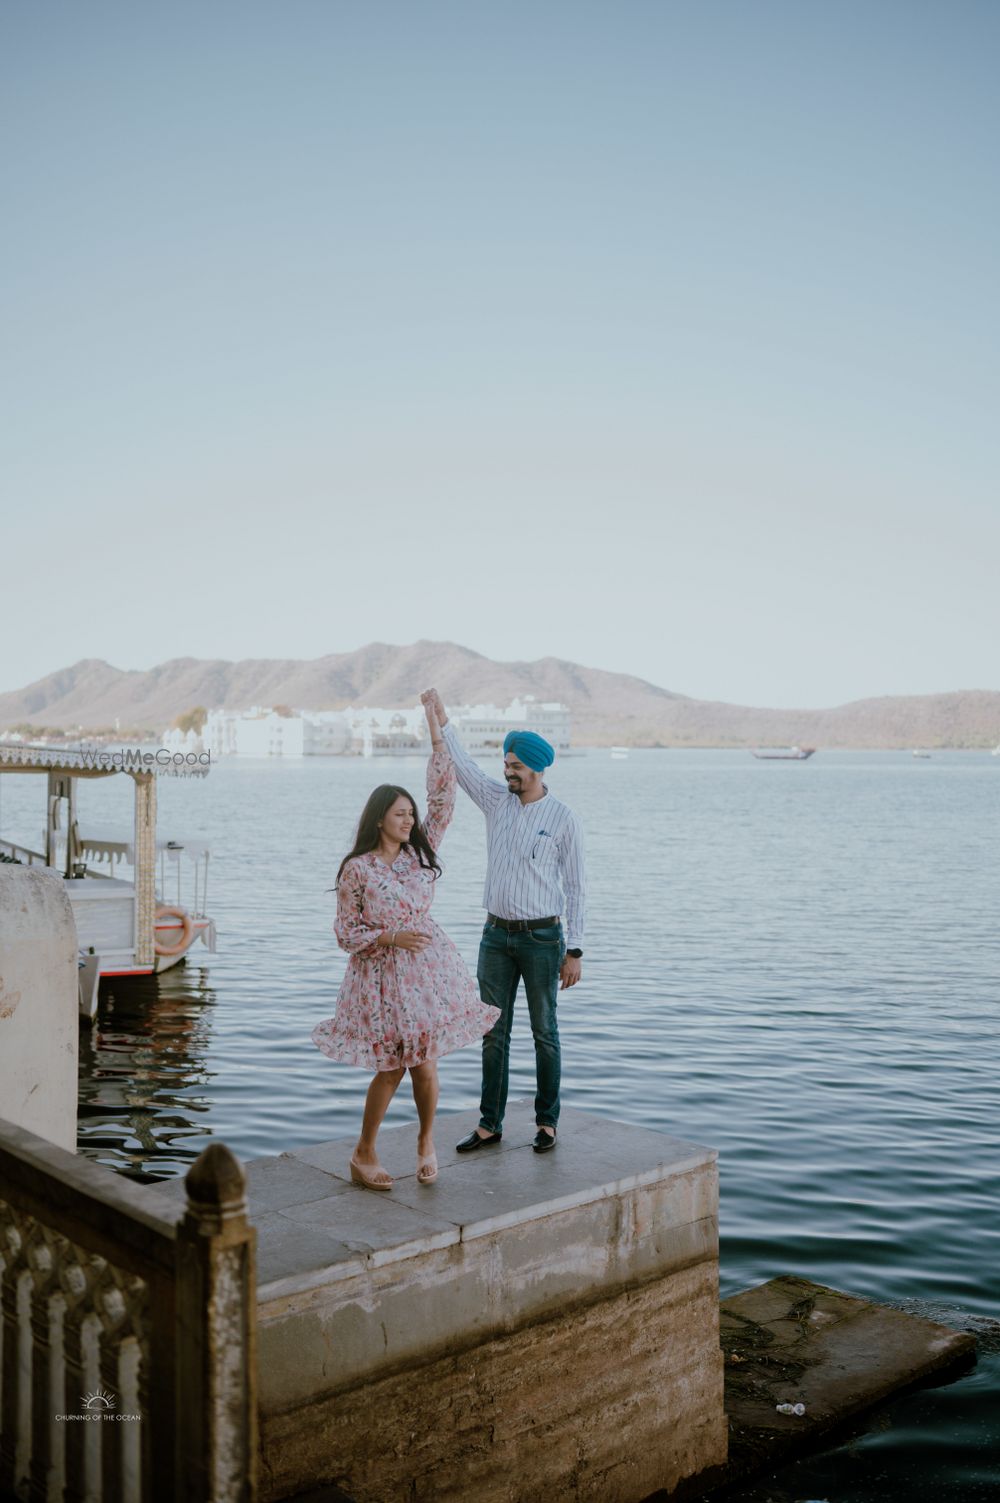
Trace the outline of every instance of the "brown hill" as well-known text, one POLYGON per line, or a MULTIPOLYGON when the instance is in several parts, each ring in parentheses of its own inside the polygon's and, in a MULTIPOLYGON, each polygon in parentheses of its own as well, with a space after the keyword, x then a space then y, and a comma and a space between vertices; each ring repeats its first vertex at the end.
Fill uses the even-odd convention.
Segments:
POLYGON ((574 739, 580 744, 744 746, 795 743, 831 747, 988 747, 1000 742, 1000 692, 983 691, 863 700, 828 710, 784 710, 746 707, 684 697, 632 676, 593 669, 551 657, 531 662, 495 662, 456 644, 422 641, 403 647, 374 642, 356 651, 309 660, 172 660, 146 671, 122 671, 100 660, 87 659, 50 675, 21 690, 0 694, 0 728, 19 724, 95 728, 119 723, 160 733, 180 713, 196 705, 237 710, 254 705, 286 704, 309 709, 342 708, 350 704, 392 707, 412 705, 422 688, 433 682, 450 703, 491 702, 502 704, 526 695, 568 703, 574 716, 574 739))

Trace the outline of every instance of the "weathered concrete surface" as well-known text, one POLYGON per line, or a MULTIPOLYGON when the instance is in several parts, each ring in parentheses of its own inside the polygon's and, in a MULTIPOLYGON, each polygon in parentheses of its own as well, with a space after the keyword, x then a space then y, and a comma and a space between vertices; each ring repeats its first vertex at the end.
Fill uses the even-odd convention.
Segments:
POLYGON ((714 1273, 704 1265, 561 1315, 457 1354, 343 1392, 302 1411, 263 1415, 264 1498, 282 1498, 306 1476, 334 1475, 357 1503, 405 1498, 416 1503, 468 1503, 469 1499, 527 1503, 543 1498, 635 1503, 664 1481, 677 1482, 725 1454, 725 1428, 716 1362, 706 1359, 704 1331, 712 1328, 714 1273))
POLYGON ((718 1335, 717 1180, 715 1151, 576 1111, 563 1111, 556 1152, 533 1155, 534 1115, 529 1102, 510 1107, 502 1146, 459 1157, 452 1147, 478 1120, 474 1111, 438 1119, 439 1179, 432 1187, 415 1183, 415 1126, 389 1129, 379 1138, 383 1163, 398 1178, 390 1194, 377 1194, 349 1184, 350 1138, 246 1165, 250 1218, 258 1231, 262 1500, 272 1500, 338 1483, 355 1502, 534 1503, 537 1498, 628 1503, 723 1460, 726 1449, 722 1358, 718 1335))
POLYGON ((0 862, 0 1111, 5 1119, 68 1151, 76 1152, 79 1011, 77 969, 77 936, 72 911, 61 874, 43 867, 18 865, 0 862))
MULTIPOLYGON (((708 1497, 719 1490, 771 1470, 820 1446, 829 1432, 902 1389, 934 1377, 945 1378, 967 1366, 974 1358, 976 1344, 974 1335, 797 1277, 783 1276, 729 1298, 721 1304, 721 1336, 726 1362, 725 1406, 729 1422, 729 1458, 726 1465, 683 1490, 683 1497, 708 1497), (777 1403, 804 1403, 806 1413, 802 1417, 777 1413, 777 1403)), ((676 1497, 663 1482, 653 1499, 676 1497)))

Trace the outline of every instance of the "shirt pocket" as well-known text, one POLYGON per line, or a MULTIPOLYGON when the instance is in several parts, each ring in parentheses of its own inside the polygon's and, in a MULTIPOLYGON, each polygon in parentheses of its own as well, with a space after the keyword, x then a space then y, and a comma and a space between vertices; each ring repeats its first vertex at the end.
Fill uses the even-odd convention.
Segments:
POLYGON ((557 840, 546 830, 540 830, 535 836, 529 845, 529 858, 533 866, 543 871, 549 871, 554 865, 558 857, 557 840))

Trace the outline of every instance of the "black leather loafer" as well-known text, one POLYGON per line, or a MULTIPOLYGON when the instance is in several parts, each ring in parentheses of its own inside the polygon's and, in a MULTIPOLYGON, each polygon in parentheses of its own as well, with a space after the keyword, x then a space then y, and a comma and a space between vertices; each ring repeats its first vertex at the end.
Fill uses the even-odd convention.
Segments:
POLYGON ((533 1141, 533 1148, 536 1153, 543 1153, 552 1150, 556 1145, 556 1135, 539 1128, 533 1141))
POLYGON ((500 1142, 502 1138, 502 1133, 494 1133, 483 1137, 474 1129, 470 1134, 456 1144, 456 1152, 465 1153, 500 1142))

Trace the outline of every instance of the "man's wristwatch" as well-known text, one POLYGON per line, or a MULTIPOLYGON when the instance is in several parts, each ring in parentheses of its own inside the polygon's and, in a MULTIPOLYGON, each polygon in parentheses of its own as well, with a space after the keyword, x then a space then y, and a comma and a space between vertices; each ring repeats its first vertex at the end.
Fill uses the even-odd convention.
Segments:
POLYGON ((566 950, 566 954, 574 958, 578 958, 582 957, 583 952, 581 948, 571 948, 566 950))

